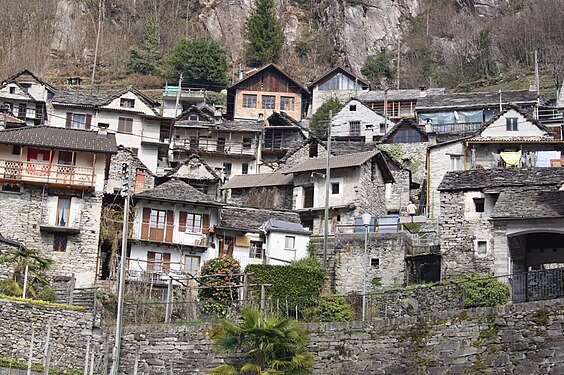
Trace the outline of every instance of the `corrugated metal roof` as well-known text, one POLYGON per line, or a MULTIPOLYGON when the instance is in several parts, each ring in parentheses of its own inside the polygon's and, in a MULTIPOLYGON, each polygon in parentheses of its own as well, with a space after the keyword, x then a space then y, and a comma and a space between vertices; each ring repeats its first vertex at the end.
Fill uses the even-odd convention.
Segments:
POLYGON ((36 126, 2 130, 0 132, 0 144, 9 144, 31 146, 68 150, 108 153, 117 153, 117 148, 115 135, 110 133, 105 136, 101 136, 96 131, 62 128, 46 126, 36 126))
POLYGON ((228 189, 251 188, 255 187, 278 186, 283 186, 292 185, 293 177, 291 174, 287 175, 279 172, 273 172, 273 173, 245 175, 238 175, 233 177, 219 189, 228 189))

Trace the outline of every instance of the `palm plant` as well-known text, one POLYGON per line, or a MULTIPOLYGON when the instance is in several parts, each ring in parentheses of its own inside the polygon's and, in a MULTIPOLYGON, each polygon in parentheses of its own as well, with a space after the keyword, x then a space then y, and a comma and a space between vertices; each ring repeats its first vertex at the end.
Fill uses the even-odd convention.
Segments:
POLYGON ((235 352, 241 352, 243 357, 240 362, 233 364, 223 364, 210 370, 208 374, 217 375, 229 375, 238 374, 261 375, 304 375, 310 373, 313 359, 312 355, 305 352, 305 347, 309 341, 309 336, 306 330, 291 319, 282 319, 272 316, 264 316, 255 309, 247 309, 242 312, 242 319, 239 323, 223 320, 209 333, 217 348, 228 353, 235 352))
POLYGON ((0 291, 13 295, 21 295, 23 291, 23 287, 26 265, 28 269, 28 289, 31 294, 36 295, 32 284, 45 284, 46 280, 44 279, 43 274, 52 264, 52 260, 48 258, 43 257, 38 251, 25 248, 26 247, 12 247, 0 256, 0 263, 6 263, 14 265, 11 279, 2 280, 0 283, 0 291))

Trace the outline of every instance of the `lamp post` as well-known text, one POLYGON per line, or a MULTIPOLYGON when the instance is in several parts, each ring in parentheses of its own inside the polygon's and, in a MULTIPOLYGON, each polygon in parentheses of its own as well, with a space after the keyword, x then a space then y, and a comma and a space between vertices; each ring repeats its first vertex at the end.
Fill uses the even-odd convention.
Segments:
POLYGON ((368 250, 368 228, 370 224, 371 219, 371 215, 367 213, 361 215, 362 221, 365 228, 365 241, 364 248, 363 271, 363 281, 362 304, 362 321, 366 321, 366 299, 367 277, 368 250))

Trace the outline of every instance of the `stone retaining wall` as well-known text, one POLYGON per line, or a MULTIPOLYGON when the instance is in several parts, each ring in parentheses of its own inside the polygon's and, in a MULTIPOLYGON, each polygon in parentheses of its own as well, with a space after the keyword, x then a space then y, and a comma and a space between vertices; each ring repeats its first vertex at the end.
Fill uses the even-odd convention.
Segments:
MULTIPOLYGON (((484 308, 435 313, 427 316, 401 318, 363 322, 307 324, 312 340, 308 349, 315 357, 313 375, 342 374, 418 374, 485 373, 548 374, 564 374, 564 300, 546 301, 507 306, 499 308, 484 308)), ((206 335, 211 326, 153 326, 149 327, 128 327, 123 337, 121 374, 131 374, 137 362, 139 373, 148 374, 173 373, 177 375, 200 374, 221 363, 225 357, 214 353, 211 340, 206 335)))
MULTIPOLYGON (((42 364, 44 357, 48 327, 50 323, 51 367, 80 369, 84 367, 84 361, 88 339, 93 337, 92 328, 93 322, 91 313, 67 308, 40 305, 15 301, 0 299, 0 357, 13 358, 28 362, 32 331, 34 335, 33 363, 42 364)), ((98 339, 94 338, 93 344, 98 339)))

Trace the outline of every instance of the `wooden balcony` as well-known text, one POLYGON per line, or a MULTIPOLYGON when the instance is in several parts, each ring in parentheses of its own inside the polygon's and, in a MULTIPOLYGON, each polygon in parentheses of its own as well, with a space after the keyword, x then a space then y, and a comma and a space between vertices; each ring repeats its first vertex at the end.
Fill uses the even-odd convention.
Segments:
POLYGON ((200 232, 182 232, 178 230, 178 225, 165 224, 160 227, 151 226, 151 223, 147 222, 143 222, 134 227, 132 239, 135 240, 145 241, 159 243, 164 243, 191 246, 204 249, 204 251, 207 247, 207 235, 200 232))
POLYGON ((0 160, 0 182, 22 183, 22 182, 34 184, 49 184, 84 189, 93 188, 95 185, 95 173, 94 168, 70 165, 55 164, 51 163, 5 160, 0 160))
POLYGON ((174 147, 178 149, 185 149, 195 153, 205 153, 219 155, 253 157, 255 156, 256 148, 252 140, 247 143, 239 141, 235 141, 202 138, 198 139, 196 137, 191 139, 174 139, 174 147))

